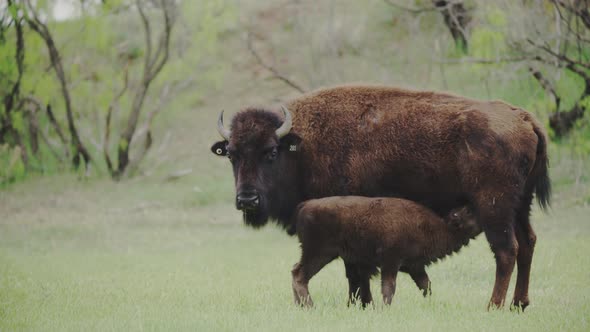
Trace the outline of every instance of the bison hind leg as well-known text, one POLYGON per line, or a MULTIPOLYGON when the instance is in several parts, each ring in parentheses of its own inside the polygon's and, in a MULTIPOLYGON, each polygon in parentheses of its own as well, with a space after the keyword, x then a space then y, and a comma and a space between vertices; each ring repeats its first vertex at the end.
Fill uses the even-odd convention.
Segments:
POLYGON ((515 233, 515 211, 519 200, 517 194, 506 192, 490 192, 482 193, 477 202, 478 217, 495 258, 496 264, 496 273, 494 286, 490 300, 488 305, 488 309, 503 307, 511 277, 515 266, 519 245, 515 233))
POLYGON ((381 271, 381 281, 383 301, 385 305, 390 305, 396 290, 396 281, 398 270, 398 266, 384 266, 381 271))
POLYGON ((531 266, 536 240, 536 235, 530 223, 530 212, 533 196, 531 190, 523 200, 521 207, 517 212, 515 227, 515 232, 518 243, 517 266, 517 274, 516 285, 511 308, 523 311, 529 304, 528 292, 531 266))

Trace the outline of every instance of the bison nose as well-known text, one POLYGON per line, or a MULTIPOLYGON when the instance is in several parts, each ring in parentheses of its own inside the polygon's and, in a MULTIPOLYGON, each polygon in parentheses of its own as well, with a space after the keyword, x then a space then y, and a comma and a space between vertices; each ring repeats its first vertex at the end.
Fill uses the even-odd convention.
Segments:
POLYGON ((247 191, 242 191, 237 194, 236 201, 236 205, 238 210, 247 210, 254 209, 258 207, 260 201, 258 193, 254 190, 247 191))

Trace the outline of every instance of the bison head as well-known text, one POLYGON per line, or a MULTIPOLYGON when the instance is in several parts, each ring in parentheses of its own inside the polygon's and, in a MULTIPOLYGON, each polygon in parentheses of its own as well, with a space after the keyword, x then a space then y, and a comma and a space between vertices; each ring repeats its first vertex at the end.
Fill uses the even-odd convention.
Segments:
POLYGON ((226 156, 231 162, 233 169, 236 191, 235 201, 237 209, 243 211, 244 220, 246 224, 256 227, 264 226, 270 217, 281 221, 286 225, 291 212, 298 202, 298 176, 297 160, 298 146, 301 140, 296 134, 290 133, 292 125, 292 118, 290 112, 283 106, 284 121, 274 112, 255 109, 248 109, 237 114, 232 120, 230 129, 225 128, 223 124, 223 112, 219 115, 218 124, 218 131, 224 140, 217 142, 211 147, 211 151, 218 156, 226 156))

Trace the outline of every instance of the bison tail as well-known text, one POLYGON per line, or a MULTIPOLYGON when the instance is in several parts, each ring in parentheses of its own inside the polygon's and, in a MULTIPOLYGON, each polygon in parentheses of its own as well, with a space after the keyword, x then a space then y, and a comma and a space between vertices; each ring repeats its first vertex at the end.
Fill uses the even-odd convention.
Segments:
POLYGON ((535 121, 533 124, 533 129, 538 138, 536 157, 535 163, 533 167, 531 175, 534 182, 536 199, 542 210, 546 212, 550 206, 551 190, 551 184, 548 172, 549 165, 549 161, 547 153, 547 136, 539 125, 535 121))

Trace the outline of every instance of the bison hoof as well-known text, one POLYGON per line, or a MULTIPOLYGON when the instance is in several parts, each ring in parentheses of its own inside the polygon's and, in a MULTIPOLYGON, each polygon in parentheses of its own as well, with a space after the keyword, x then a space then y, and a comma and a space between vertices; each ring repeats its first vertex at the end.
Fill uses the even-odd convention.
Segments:
POLYGON ((528 299, 524 299, 522 300, 514 300, 512 304, 511 305, 510 310, 516 312, 524 312, 527 307, 529 306, 530 302, 528 299))

